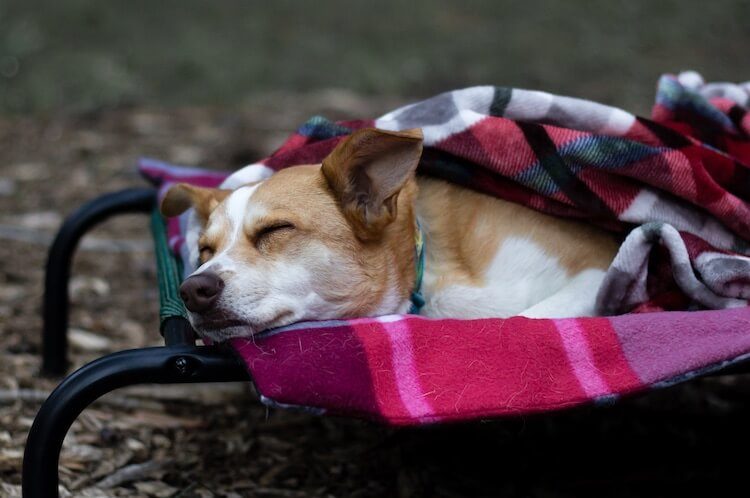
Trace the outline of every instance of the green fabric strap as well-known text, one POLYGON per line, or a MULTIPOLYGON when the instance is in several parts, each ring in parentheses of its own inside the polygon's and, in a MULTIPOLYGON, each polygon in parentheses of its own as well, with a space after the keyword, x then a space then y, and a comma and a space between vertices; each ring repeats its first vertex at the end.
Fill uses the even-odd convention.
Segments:
POLYGON ((153 210, 151 218, 151 224, 157 267, 157 276, 160 300, 160 323, 171 317, 187 317, 186 311, 179 295, 179 287, 182 280, 182 263, 174 254, 168 244, 166 223, 158 210, 153 210))

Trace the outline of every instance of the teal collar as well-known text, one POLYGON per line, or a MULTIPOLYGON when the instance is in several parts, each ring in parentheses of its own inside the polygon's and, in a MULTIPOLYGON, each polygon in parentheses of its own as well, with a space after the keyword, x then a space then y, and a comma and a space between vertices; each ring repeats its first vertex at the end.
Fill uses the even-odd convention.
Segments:
POLYGON ((418 219, 415 219, 415 257, 416 275, 414 288, 410 297, 411 305, 408 314, 419 314, 421 309, 425 305, 425 301, 421 291, 425 262, 424 239, 424 234, 418 219))

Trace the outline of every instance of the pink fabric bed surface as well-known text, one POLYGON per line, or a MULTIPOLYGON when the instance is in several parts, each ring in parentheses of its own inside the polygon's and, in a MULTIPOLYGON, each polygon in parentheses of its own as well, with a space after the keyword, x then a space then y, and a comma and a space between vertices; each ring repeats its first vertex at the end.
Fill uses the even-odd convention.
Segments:
MULTIPOLYGON (((345 134, 370 125, 388 129, 423 128, 426 148, 419 171, 549 213, 582 219, 622 234, 624 241, 599 294, 599 308, 607 317, 563 319, 498 318, 475 320, 432 319, 411 315, 301 323, 265 332, 251 340, 233 340, 265 403, 363 417, 399 425, 446 422, 541 412, 614 399, 622 395, 671 384, 745 358, 750 352, 750 262, 748 241, 750 237, 750 85, 705 84, 695 72, 661 78, 651 119, 637 117, 622 110, 588 101, 525 90, 496 87, 476 87, 450 92, 396 110, 377 119, 335 123, 316 117, 304 124, 277 152, 259 162, 275 170, 297 164, 320 162, 345 134)), ((217 187, 229 173, 180 167, 144 158, 139 170, 163 191, 174 182, 181 181, 217 187)), ((168 220, 170 246, 183 258, 185 217, 168 220)))

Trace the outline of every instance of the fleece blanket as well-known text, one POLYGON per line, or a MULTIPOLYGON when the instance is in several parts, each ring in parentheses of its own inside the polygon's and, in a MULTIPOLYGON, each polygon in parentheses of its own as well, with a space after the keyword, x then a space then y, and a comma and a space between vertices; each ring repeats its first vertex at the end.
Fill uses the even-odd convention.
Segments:
MULTIPOLYGON (((476 87, 450 92, 396 110, 377 119, 334 123, 318 117, 307 122, 272 155, 256 165, 274 170, 296 164, 320 162, 342 137, 365 125, 395 130, 422 127, 426 146, 419 172, 435 176, 551 214, 582 219, 623 235, 623 244, 598 295, 599 310, 608 317, 547 320, 526 319, 434 320, 408 315, 297 324, 231 343, 246 363, 265 403, 362 416, 395 424, 419 424, 538 412, 608 399, 654 386, 667 385, 741 359, 750 351, 750 260, 747 256, 750 237, 750 154, 748 105, 750 85, 705 84, 696 72, 661 77, 651 120, 593 102, 534 91, 496 87, 476 87)), ((176 180, 207 186, 219 186, 228 174, 176 167, 143 159, 140 170, 164 190, 176 180)), ((170 244, 189 269, 194 266, 185 239, 186 216, 169 221, 170 244)))

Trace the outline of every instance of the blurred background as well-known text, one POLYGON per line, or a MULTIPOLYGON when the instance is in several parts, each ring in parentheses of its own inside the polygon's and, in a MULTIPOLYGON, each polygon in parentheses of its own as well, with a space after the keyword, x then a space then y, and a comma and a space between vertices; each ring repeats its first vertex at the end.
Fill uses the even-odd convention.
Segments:
POLYGON ((394 95, 412 98, 460 87, 481 84, 528 87, 593 99, 646 113, 658 74, 693 68, 712 80, 747 80, 745 59, 750 42, 750 3, 739 0, 708 2, 697 0, 538 1, 450 0, 304 2, 228 0, 216 3, 191 0, 97 2, 89 0, 55 1, 0 1, 0 110, 13 113, 41 113, 61 110, 76 111, 129 104, 152 105, 162 107, 208 105, 239 106, 266 92, 304 93, 336 87, 364 95, 394 95))
MULTIPOLYGON (((20 466, 26 434, 40 403, 60 380, 39 377, 40 311, 46 250, 65 215, 84 201, 113 190, 144 185, 134 169, 137 157, 148 156, 176 163, 229 170, 266 156, 306 118, 319 113, 333 119, 376 117, 404 103, 450 89, 482 84, 532 88, 596 100, 648 116, 659 74, 694 68, 709 80, 750 81, 750 4, 747 0, 699 1, 479 0, 345 1, 197 1, 0 0, 0 496, 20 496, 20 466)), ((231 497, 245 496, 316 497, 445 496, 576 497, 721 496, 746 483, 746 466, 736 450, 750 444, 747 379, 728 377, 698 381, 604 407, 593 407, 541 417, 399 431, 360 422, 265 410, 247 385, 145 386, 119 391, 86 410, 71 429, 61 457, 62 496, 231 497)), ((70 332, 72 369, 112 351, 159 344, 154 260, 145 218, 127 215, 100 226, 83 240, 72 271, 70 332)))

